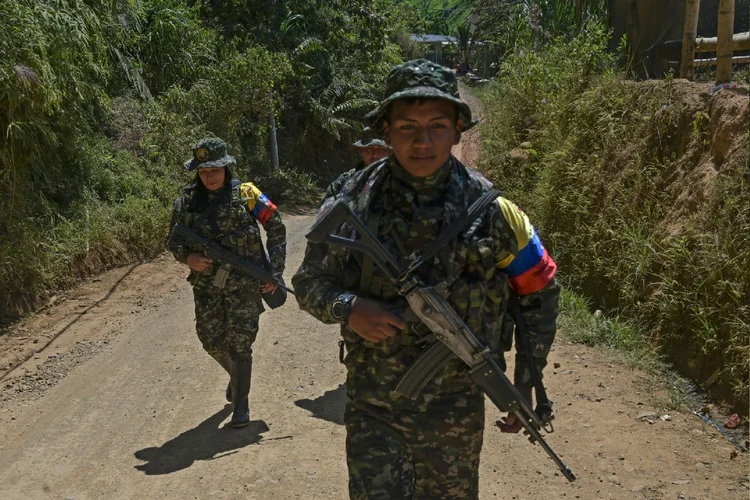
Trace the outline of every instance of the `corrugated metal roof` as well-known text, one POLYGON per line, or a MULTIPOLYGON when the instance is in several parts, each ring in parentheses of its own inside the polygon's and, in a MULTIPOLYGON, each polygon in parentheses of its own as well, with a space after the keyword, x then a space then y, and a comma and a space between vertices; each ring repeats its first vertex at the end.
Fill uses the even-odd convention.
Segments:
POLYGON ((410 36, 411 40, 420 43, 457 43, 457 38, 452 36, 432 34, 411 34, 410 36))

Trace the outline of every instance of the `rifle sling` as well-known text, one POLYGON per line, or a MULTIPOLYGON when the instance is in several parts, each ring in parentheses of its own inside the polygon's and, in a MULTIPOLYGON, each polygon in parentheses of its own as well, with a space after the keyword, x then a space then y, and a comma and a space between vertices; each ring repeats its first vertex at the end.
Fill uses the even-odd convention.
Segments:
POLYGON ((543 404, 551 406, 551 402, 548 398, 541 377, 539 368, 532 354, 531 345, 526 330, 517 295, 512 291, 509 301, 509 311, 515 323, 515 330, 521 343, 523 349, 528 363, 531 376, 536 395, 537 404, 543 404))
MULTIPOLYGON (((365 254, 362 259, 360 280, 359 285, 359 295, 366 297, 372 296, 372 292, 371 290, 374 267, 374 262, 372 258, 365 254)), ((370 213, 367 225, 369 230, 375 235, 377 235, 379 226, 380 216, 380 212, 370 213)))

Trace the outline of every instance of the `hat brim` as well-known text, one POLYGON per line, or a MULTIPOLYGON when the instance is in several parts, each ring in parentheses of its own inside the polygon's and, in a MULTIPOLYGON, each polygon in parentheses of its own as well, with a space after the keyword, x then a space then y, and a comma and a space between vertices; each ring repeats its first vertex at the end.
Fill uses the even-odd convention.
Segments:
POLYGON ((201 162, 195 158, 192 158, 184 163, 184 166, 189 172, 198 168, 219 168, 228 166, 236 164, 235 158, 228 154, 223 157, 217 160, 206 162, 201 162))
POLYGON ((454 103, 458 106, 459 116, 463 123, 463 131, 469 130, 479 122, 473 118, 469 105, 464 101, 438 88, 429 86, 418 86, 409 88, 391 95, 380 103, 378 107, 368 113, 365 117, 367 124, 376 132, 382 133, 383 129, 382 123, 389 106, 393 102, 399 99, 410 98, 440 98, 448 100, 454 103))
POLYGON ((356 148, 361 148, 378 147, 390 149, 390 147, 382 140, 378 139, 375 139, 364 142, 361 140, 356 142, 351 145, 356 148))

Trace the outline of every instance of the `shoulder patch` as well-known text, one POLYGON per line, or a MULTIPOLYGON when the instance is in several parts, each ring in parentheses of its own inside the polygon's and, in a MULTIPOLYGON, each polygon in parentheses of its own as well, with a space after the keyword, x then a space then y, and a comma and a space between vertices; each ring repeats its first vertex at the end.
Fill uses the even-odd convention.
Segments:
POLYGON ((243 202, 247 202, 247 207, 261 224, 265 224, 278 209, 253 183, 249 182, 240 184, 240 191, 243 202))
POLYGON ((513 233, 516 239, 518 251, 514 254, 504 254, 501 259, 496 265, 508 274, 512 286, 519 295, 527 295, 543 289, 554 277, 556 270, 556 265, 547 252, 525 213, 509 200, 502 197, 497 199, 504 217, 513 233))

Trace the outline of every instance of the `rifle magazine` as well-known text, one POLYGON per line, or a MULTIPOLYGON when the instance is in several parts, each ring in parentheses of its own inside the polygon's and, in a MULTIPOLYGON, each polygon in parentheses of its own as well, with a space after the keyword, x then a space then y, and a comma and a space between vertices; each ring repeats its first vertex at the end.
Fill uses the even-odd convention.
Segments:
POLYGON ((453 357, 453 353, 446 345, 441 342, 437 341, 420 355, 409 367, 400 380, 395 389, 395 392, 412 400, 416 400, 424 388, 453 357))

